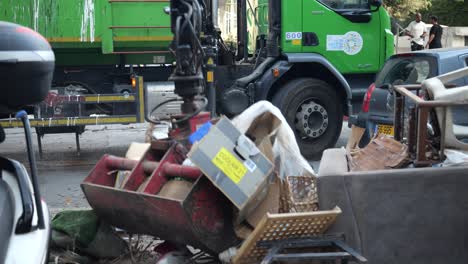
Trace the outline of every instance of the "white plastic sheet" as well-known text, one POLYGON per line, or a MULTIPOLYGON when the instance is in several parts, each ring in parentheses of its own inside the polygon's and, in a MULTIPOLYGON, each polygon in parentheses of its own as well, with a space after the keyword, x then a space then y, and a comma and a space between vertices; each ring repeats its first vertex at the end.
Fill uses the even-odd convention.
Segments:
POLYGON ((275 140, 273 143, 273 151, 275 160, 275 164, 279 169, 279 177, 284 180, 286 176, 297 176, 308 175, 315 176, 315 173, 307 160, 302 156, 293 131, 282 114, 280 110, 268 101, 258 101, 232 120, 233 124, 239 129, 241 133, 245 133, 256 118, 267 112, 269 112, 277 117, 282 123, 276 130, 272 132, 270 136, 275 136, 275 140))
POLYGON ((446 157, 445 161, 440 165, 443 167, 460 166, 464 166, 468 165, 468 152, 464 151, 457 150, 451 149, 445 149, 444 153, 446 157))

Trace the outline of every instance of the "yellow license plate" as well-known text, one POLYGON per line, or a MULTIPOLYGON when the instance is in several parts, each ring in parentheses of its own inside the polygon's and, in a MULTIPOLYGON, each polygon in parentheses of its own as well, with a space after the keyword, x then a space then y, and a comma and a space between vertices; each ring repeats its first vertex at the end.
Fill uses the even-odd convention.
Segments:
POLYGON ((380 134, 384 134, 392 136, 394 136, 394 127, 391 125, 378 125, 377 128, 378 133, 380 134))

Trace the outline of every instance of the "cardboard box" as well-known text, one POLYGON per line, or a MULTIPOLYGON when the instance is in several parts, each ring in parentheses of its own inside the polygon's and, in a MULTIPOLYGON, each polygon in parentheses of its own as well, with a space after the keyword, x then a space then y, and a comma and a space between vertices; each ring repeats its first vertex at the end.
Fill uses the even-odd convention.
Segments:
POLYGON ((267 184, 267 190, 266 198, 259 204, 255 210, 246 217, 246 220, 248 224, 255 228, 259 223, 263 219, 267 213, 271 214, 275 214, 279 213, 280 203, 280 181, 277 177, 272 183, 267 184))
MULTIPOLYGON (((142 143, 132 142, 129 147, 126 153, 125 158, 127 158, 133 160, 139 160, 143 157, 146 152, 150 147, 150 144, 146 143, 142 143)), ((123 185, 127 180, 131 173, 131 171, 119 171, 116 176, 115 188, 123 188, 123 185)))
MULTIPOLYGON (((245 134, 254 139, 256 144, 261 151, 273 164, 275 163, 272 144, 274 138, 270 136, 272 132, 278 128, 281 124, 281 121, 275 116, 269 112, 267 112, 257 117, 254 121, 245 134)), ((255 209, 246 217, 246 220, 254 229, 257 225, 264 217, 267 213, 274 214, 279 213, 280 199, 280 180, 277 176, 275 171, 268 177, 269 181, 266 187, 267 192, 265 197, 268 199, 263 199, 255 209)))
POLYGON ((227 118, 223 117, 216 125, 212 127, 207 135, 199 142, 194 145, 188 155, 192 162, 197 165, 214 185, 223 192, 226 196, 235 206, 239 211, 236 223, 244 220, 263 200, 267 194, 268 178, 271 174, 273 170, 273 164, 246 135, 242 134, 227 118))
POLYGON ((140 160, 148 150, 150 148, 150 144, 148 143, 140 143, 132 142, 126 153, 125 157, 129 159, 136 160, 140 160))
POLYGON ((170 180, 164 184, 160 191, 157 195, 168 199, 184 201, 190 192, 193 186, 194 185, 190 182, 183 180, 170 180))

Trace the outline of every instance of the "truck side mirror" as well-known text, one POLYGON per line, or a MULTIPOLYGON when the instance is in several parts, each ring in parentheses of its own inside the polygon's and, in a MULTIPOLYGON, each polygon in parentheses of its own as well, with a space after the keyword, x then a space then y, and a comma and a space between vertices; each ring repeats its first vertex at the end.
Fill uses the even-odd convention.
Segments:
POLYGON ((378 8, 382 5, 382 1, 380 0, 370 0, 369 3, 370 5, 375 6, 378 8))

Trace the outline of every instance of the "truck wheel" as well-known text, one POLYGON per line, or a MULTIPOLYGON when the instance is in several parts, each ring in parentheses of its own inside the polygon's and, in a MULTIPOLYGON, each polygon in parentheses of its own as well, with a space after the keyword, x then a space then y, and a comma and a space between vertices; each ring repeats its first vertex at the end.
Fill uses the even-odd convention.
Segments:
POLYGON ((316 160, 320 159, 322 153, 325 149, 333 147, 336 143, 341 132, 343 117, 343 110, 341 100, 332 86, 320 80, 308 78, 292 80, 284 85, 273 98, 273 104, 277 106, 282 112, 291 127, 294 131, 303 156, 309 159, 316 160))

